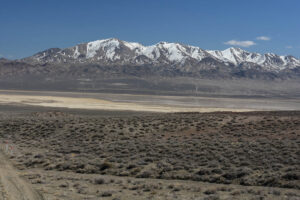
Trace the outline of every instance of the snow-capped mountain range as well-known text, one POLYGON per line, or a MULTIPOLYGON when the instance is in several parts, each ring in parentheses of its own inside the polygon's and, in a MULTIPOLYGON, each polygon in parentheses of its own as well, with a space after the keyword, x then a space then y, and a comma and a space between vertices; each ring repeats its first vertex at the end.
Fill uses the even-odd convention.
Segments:
POLYGON ((262 54, 249 52, 239 48, 229 48, 222 51, 216 50, 204 50, 198 47, 176 43, 161 42, 150 46, 144 46, 138 43, 124 41, 114 38, 99 40, 81 44, 68 48, 63 49, 55 48, 49 49, 26 58, 18 60, 19 61, 36 64, 59 64, 68 63, 72 64, 77 63, 90 63, 99 64, 103 66, 122 66, 128 65, 141 66, 145 65, 158 66, 170 66, 183 67, 188 66, 190 67, 202 65, 202 69, 206 67, 203 61, 209 59, 215 62, 226 66, 237 67, 242 66, 250 68, 253 67, 258 67, 264 71, 275 72, 279 72, 283 70, 291 70, 300 67, 300 60, 292 56, 280 56, 272 53, 262 54))

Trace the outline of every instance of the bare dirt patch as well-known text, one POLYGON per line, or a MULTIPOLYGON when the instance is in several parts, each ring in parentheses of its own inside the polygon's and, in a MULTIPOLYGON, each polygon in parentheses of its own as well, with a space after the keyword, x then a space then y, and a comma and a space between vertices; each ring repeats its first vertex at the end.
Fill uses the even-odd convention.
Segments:
POLYGON ((116 102, 91 98, 78 98, 68 97, 46 96, 20 95, 12 95, 0 94, 0 103, 5 104, 18 104, 38 106, 62 108, 83 109, 113 110, 126 110, 137 111, 160 112, 203 112, 226 111, 238 111, 242 112, 249 111, 251 109, 226 108, 208 107, 191 107, 187 106, 183 107, 170 105, 166 106, 151 104, 128 103, 116 102))
POLYGON ((18 171, 14 169, 11 165, 9 160, 5 157, 1 151, 0 152, 0 199, 15 200, 40 200, 44 199, 43 196, 32 188, 31 184, 28 184, 26 181, 19 177, 19 175, 18 171))

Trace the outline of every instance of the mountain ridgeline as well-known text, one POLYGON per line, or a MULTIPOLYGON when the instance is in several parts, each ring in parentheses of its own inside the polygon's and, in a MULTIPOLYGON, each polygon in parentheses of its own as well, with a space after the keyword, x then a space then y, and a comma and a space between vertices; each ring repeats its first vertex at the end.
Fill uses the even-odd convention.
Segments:
MULTIPOLYGON (((269 79, 278 78, 289 78, 299 76, 300 61, 292 56, 280 56, 270 53, 265 54, 251 53, 239 48, 229 48, 223 51, 216 51, 204 50, 198 47, 174 43, 161 42, 151 46, 144 46, 138 43, 128 42, 113 38, 109 39, 101 40, 80 44, 73 47, 63 49, 55 48, 48 49, 26 58, 9 62, 2 59, 1 64, 5 63, 9 65, 20 65, 24 64, 24 68, 30 68, 26 73, 51 75, 57 73, 63 73, 88 76, 103 76, 102 68, 108 71, 130 75, 145 76, 153 75, 170 76, 185 76, 210 78, 214 77, 231 78, 265 78, 269 79), (75 72, 84 68, 80 73, 75 72), (61 66, 59 67, 50 67, 52 66, 61 66), (42 70, 39 66, 43 66, 42 70), (96 70, 97 66, 100 70, 96 70)), ((1 75, 7 75, 2 71, 1 75)))
POLYGON ((144 46, 138 43, 128 42, 113 38, 100 40, 80 44, 69 48, 51 48, 26 58, 15 60, 0 59, 0 81, 2 86, 8 83, 15 88, 19 88, 19 86, 32 85, 30 87, 38 85, 47 87, 49 85, 57 84, 56 88, 62 87, 73 88, 99 88, 99 85, 110 83, 121 88, 125 85, 148 85, 147 88, 156 87, 163 88, 169 84, 161 84, 163 80, 181 80, 181 86, 178 88, 184 90, 184 84, 194 84, 193 81, 184 81, 187 80, 211 80, 209 81, 244 80, 265 81, 270 82, 278 80, 292 80, 298 82, 300 75, 300 60, 292 56, 280 56, 272 53, 262 54, 249 52, 239 48, 229 48, 223 51, 213 50, 205 50, 198 47, 176 43, 161 42, 150 46, 144 46), (21 79, 23 83, 15 83, 21 79), (60 83, 64 82, 63 87, 60 83))

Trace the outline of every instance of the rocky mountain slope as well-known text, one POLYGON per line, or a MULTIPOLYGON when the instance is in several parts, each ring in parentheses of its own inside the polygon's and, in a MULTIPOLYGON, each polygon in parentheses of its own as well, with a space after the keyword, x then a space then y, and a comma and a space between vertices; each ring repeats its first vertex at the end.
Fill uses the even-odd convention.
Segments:
POLYGON ((165 66, 175 66, 180 67, 180 71, 194 71, 188 68, 196 68, 199 70, 208 70, 218 68, 218 65, 221 65, 235 68, 258 69, 264 72, 278 72, 286 70, 292 70, 300 66, 300 60, 299 60, 292 56, 280 56, 270 53, 265 54, 251 53, 239 48, 229 48, 223 51, 207 51, 198 47, 174 43, 161 42, 150 46, 144 46, 138 43, 128 42, 113 38, 109 39, 101 40, 80 44, 73 47, 63 49, 55 48, 45 50, 30 57, 19 60, 19 61, 34 64, 92 64, 97 64, 103 66, 110 66, 114 65, 123 66, 139 66, 150 65, 154 67, 165 66))
POLYGON ((147 91, 164 91, 163 93, 171 91, 178 91, 186 93, 196 93, 200 92, 211 93, 260 94, 283 94, 287 92, 293 95, 299 92, 300 60, 292 56, 281 56, 270 53, 266 54, 251 53, 239 48, 231 48, 221 51, 205 50, 197 47, 175 43, 162 42, 149 46, 144 46, 137 43, 122 41, 118 39, 112 38, 80 44, 73 47, 63 49, 55 48, 48 49, 29 57, 17 60, 0 59, 0 88, 16 89, 87 90, 93 90, 125 92, 139 91, 143 93, 147 91), (290 81, 284 83, 281 81, 290 81))

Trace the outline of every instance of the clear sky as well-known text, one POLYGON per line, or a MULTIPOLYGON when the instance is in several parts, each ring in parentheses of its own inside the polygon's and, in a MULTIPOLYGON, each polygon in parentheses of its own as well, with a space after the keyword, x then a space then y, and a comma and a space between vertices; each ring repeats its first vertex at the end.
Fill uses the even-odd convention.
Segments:
POLYGON ((249 51, 264 53, 273 52, 282 55, 290 54, 300 58, 300 0, 169 0, 0 0, 0 56, 12 59, 29 56, 39 51, 54 47, 63 48, 73 46, 79 43, 114 37, 122 40, 138 42, 144 45, 150 45, 161 41, 176 42, 197 46, 206 49, 217 49, 222 50, 232 46, 238 46, 249 51))

